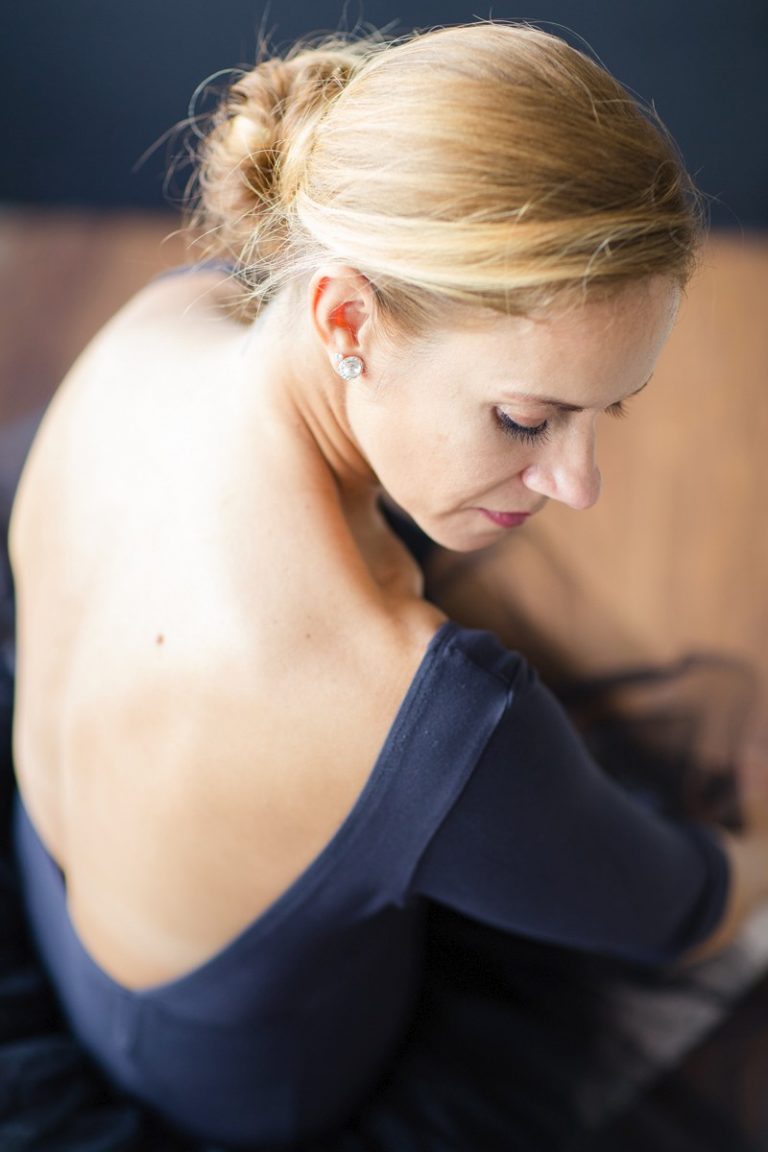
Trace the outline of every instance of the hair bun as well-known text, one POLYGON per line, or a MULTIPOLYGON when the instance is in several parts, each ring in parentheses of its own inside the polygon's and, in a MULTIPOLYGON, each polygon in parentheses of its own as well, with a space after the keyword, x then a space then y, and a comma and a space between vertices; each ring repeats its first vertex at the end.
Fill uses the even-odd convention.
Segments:
POLYGON ((315 125, 361 63, 364 55, 359 46, 341 43, 302 49, 289 57, 268 59, 242 75, 227 91, 214 115, 213 126, 203 141, 200 154, 198 218, 204 220, 210 242, 205 246, 240 268, 254 268, 270 260, 285 240, 285 214, 300 178, 302 155, 310 144, 315 125))

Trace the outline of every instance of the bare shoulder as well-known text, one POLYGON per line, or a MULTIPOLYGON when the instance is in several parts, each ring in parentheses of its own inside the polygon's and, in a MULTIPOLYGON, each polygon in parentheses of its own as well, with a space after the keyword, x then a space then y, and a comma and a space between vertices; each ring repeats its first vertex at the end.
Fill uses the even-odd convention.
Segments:
MULTIPOLYGON (((85 399, 91 386, 103 394, 109 384, 124 380, 141 364, 170 349, 177 358, 181 350, 190 348, 190 359, 199 346, 209 344, 216 348, 218 341, 242 330, 242 326, 230 317, 228 307, 232 278, 224 271, 210 268, 163 275, 149 283, 124 304, 99 330, 82 351, 57 389, 48 411, 58 418, 75 403, 85 399)), ((131 381, 134 385, 140 382, 132 374, 131 381)))
POLYGON ((229 305, 233 290, 233 275, 223 268, 214 266, 202 267, 191 266, 172 270, 154 279, 132 297, 110 322, 115 333, 131 328, 135 325, 164 325, 170 322, 188 322, 195 325, 208 322, 241 327, 229 314, 229 305))
POLYGON ((110 471, 116 460, 129 460, 130 430, 138 431, 145 447, 148 418, 155 417, 155 426, 161 427, 161 417, 170 414, 173 427, 191 409, 184 405, 185 391, 191 389, 195 372, 207 356, 216 357, 224 344, 242 329, 226 313, 227 274, 211 269, 163 277, 150 283, 125 304, 89 342, 58 387, 45 412, 25 462, 12 514, 10 536, 12 554, 18 555, 30 526, 37 522, 41 502, 52 508, 70 491, 70 483, 81 478, 92 488, 104 464, 110 471))

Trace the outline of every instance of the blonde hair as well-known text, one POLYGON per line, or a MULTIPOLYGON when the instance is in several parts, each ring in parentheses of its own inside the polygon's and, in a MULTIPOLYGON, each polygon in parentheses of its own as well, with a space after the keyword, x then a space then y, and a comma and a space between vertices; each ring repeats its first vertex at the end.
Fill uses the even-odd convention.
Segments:
POLYGON ((432 30, 389 45, 374 37, 297 46, 283 58, 268 58, 235 81, 224 96, 200 149, 197 197, 191 221, 202 255, 232 263, 240 290, 239 313, 248 320, 285 284, 307 274, 328 258, 356 268, 369 279, 385 316, 414 329, 437 317, 447 300, 518 314, 545 307, 564 294, 612 288, 654 274, 666 274, 684 286, 692 271, 703 228, 702 202, 669 135, 653 111, 643 107, 599 65, 558 37, 526 25, 481 23, 432 30))

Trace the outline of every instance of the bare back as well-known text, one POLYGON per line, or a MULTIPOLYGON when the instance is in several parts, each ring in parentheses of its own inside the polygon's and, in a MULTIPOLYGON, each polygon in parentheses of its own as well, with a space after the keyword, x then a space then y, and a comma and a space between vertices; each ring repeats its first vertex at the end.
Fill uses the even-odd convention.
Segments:
POLYGON ((66 875, 70 915, 87 949, 113 977, 131 988, 150 986, 188 972, 232 939, 298 876, 342 823, 362 788, 441 615, 422 600, 418 568, 374 511, 342 507, 331 479, 298 436, 259 408, 259 380, 243 380, 233 366, 242 331, 220 308, 218 275, 206 272, 152 284, 112 321, 76 364, 47 413, 23 474, 11 524, 11 546, 18 597, 19 653, 14 750, 20 789, 40 835, 66 875))

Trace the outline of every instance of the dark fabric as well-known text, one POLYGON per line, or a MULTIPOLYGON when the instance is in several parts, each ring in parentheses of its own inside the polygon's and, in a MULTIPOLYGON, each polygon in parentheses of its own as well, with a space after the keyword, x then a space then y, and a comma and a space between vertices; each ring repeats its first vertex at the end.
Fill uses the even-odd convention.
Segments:
POLYGON ((474 917, 519 934, 652 965, 668 963, 712 932, 723 915, 729 879, 723 850, 706 827, 668 821, 615 782, 592 761, 554 697, 537 681, 515 701, 492 737, 463 794, 424 853, 416 879, 416 890, 474 917))
POLYGON ((193 1135, 234 1145, 288 1143, 324 1132, 358 1108, 389 1064, 406 1031, 422 975, 424 895, 499 928, 527 937, 652 963, 670 961, 710 933, 723 914, 728 871, 722 851, 703 829, 669 823, 633 799, 593 764, 556 701, 518 654, 508 653, 492 635, 445 623, 432 640, 363 791, 348 818, 316 860, 273 905, 214 958, 182 979, 136 994, 118 986, 92 961, 70 925, 62 876, 40 842, 20 803, 16 810, 16 847, 26 905, 36 942, 73 1029, 117 1084, 193 1135))

